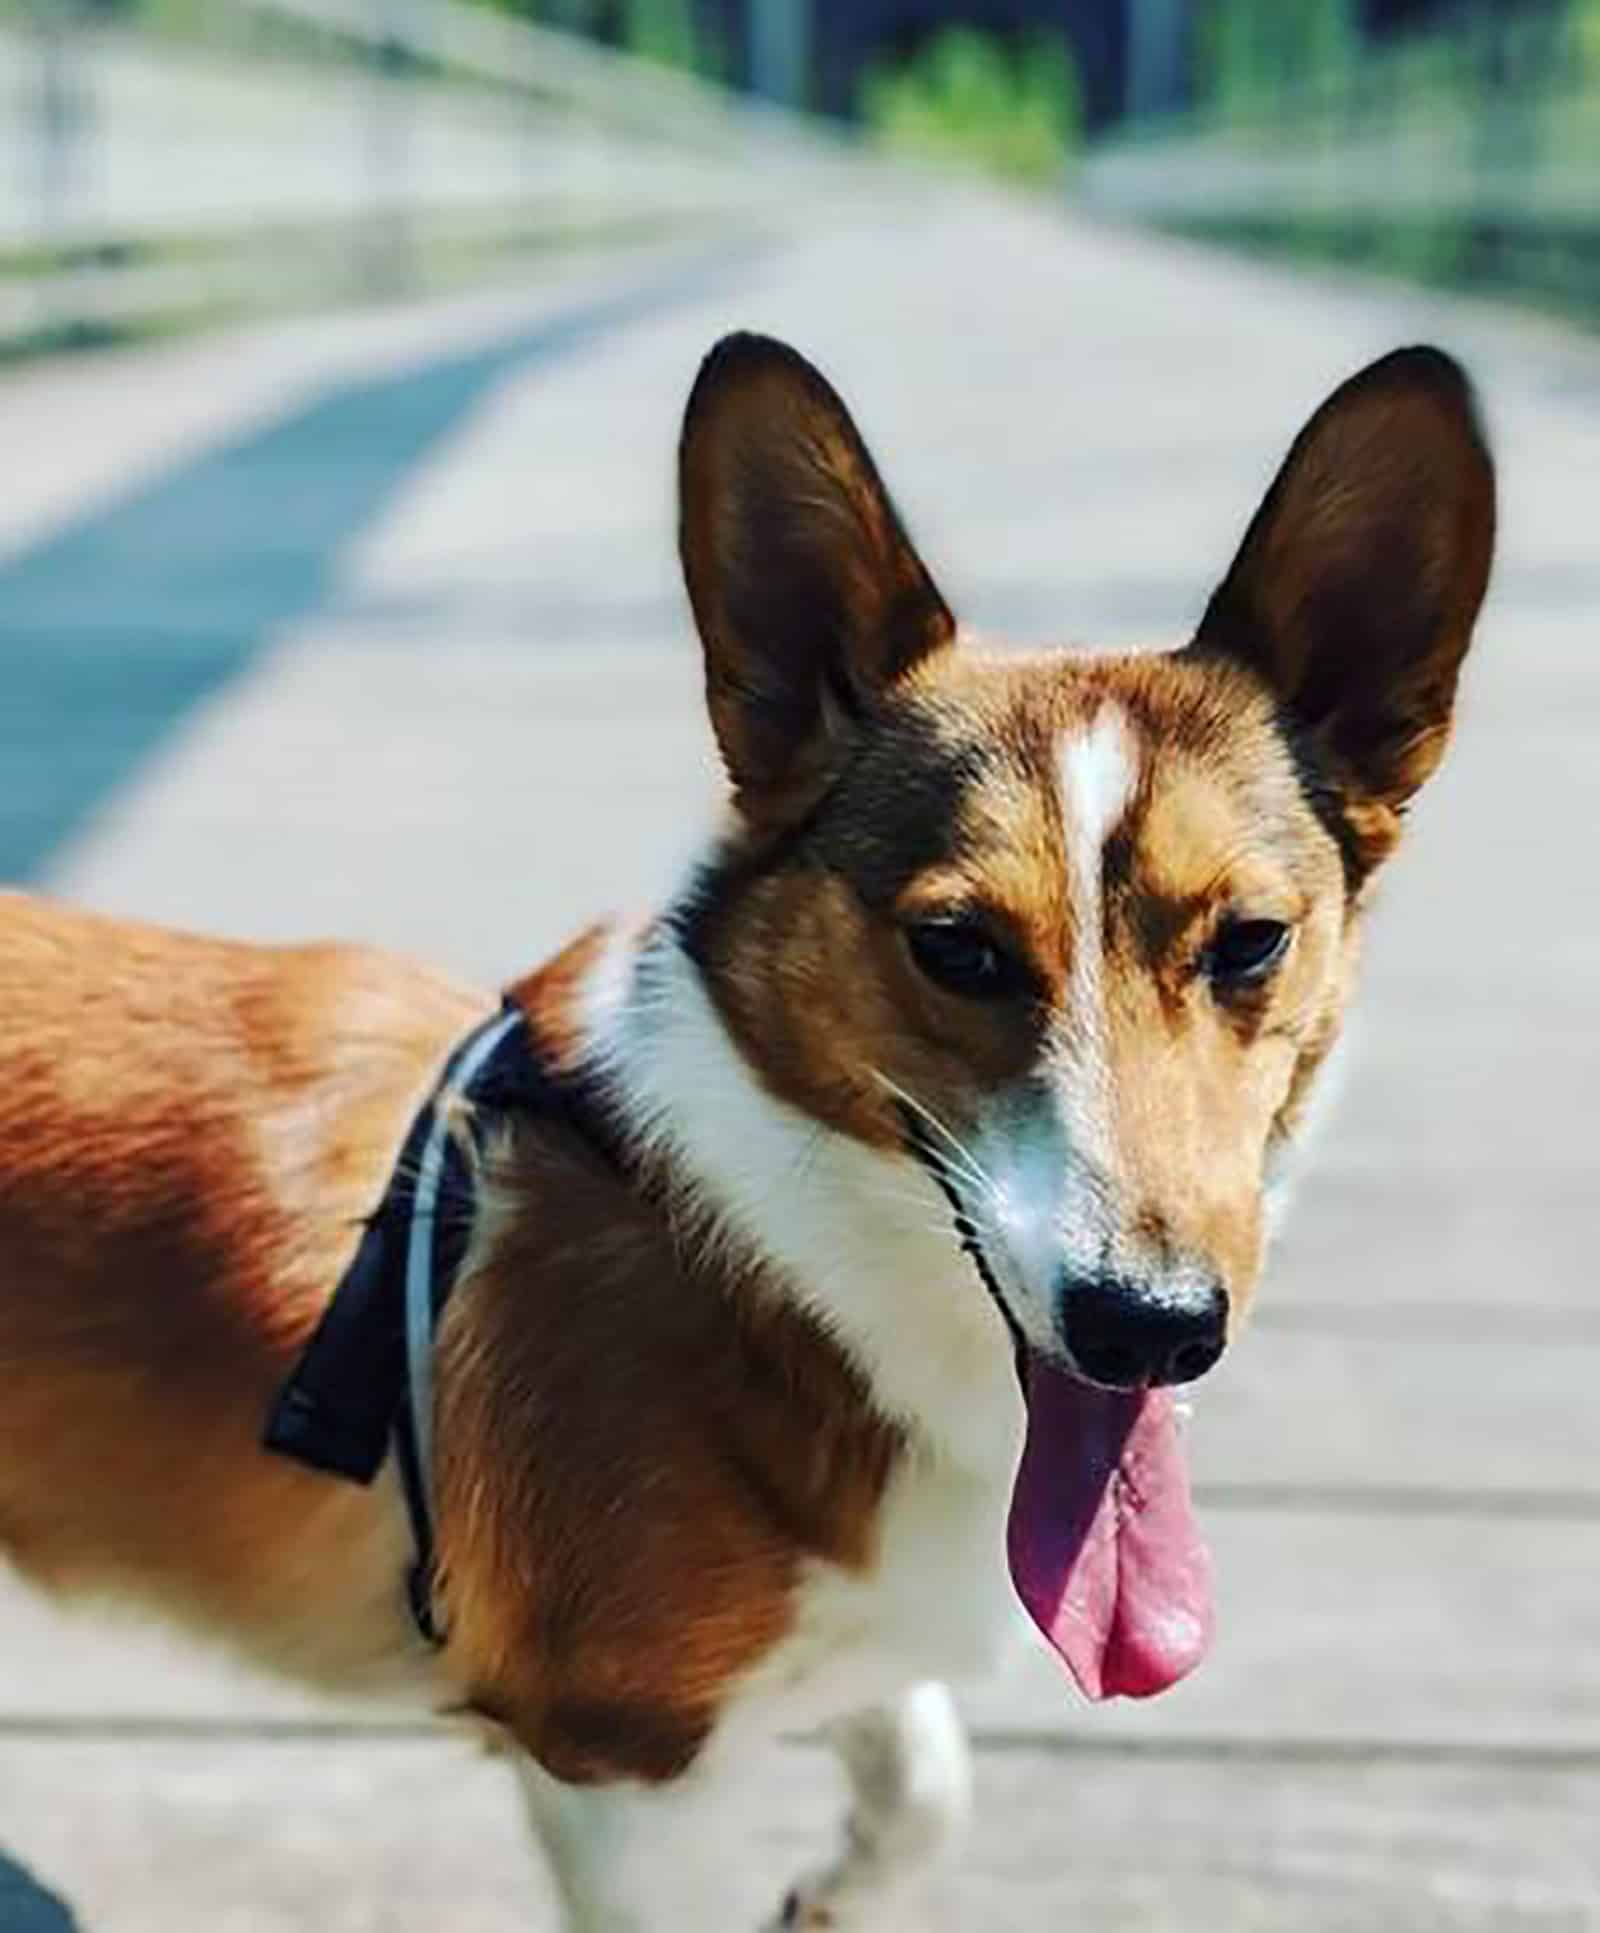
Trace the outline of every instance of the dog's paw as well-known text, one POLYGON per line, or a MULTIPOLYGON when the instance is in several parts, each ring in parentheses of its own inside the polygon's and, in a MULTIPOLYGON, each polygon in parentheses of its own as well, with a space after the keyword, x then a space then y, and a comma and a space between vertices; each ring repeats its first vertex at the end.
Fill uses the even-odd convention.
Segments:
POLYGON ((776 1918, 769 1922, 763 1933, 819 1933, 822 1928, 838 1933, 843 1924, 831 1909, 804 1887, 796 1887, 789 1892, 776 1918))

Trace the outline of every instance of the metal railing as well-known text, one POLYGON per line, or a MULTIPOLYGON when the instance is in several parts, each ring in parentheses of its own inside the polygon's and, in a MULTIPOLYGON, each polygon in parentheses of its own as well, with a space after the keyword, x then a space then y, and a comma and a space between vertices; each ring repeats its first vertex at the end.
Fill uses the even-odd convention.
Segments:
POLYGON ((389 294, 482 275, 519 253, 767 215, 838 168, 840 149, 800 119, 637 59, 451 0, 217 0, 195 13, 204 30, 186 35, 105 23, 71 0, 34 0, 28 9, 0 4, 0 132, 14 164, 0 167, 0 348, 66 342, 220 312, 355 294, 389 294))
POLYGON ((607 125, 697 148, 725 149, 729 142, 799 142, 814 150, 818 136, 813 124, 762 102, 733 94, 690 75, 538 24, 450 0, 232 0, 242 15, 272 22, 295 23, 325 39, 392 61, 397 55, 428 71, 507 90, 607 125))

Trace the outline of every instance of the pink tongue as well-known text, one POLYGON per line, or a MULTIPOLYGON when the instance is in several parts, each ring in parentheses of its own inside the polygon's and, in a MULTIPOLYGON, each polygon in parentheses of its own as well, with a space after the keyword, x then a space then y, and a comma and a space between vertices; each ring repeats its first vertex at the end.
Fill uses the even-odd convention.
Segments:
POLYGON ((1213 1629, 1210 1560, 1195 1523, 1171 1395, 1167 1390, 1104 1392, 1034 1360, 1027 1367, 1028 1433, 1010 1512, 1008 1543, 1012 1578, 1023 1603, 1089 1698, 1150 1696, 1171 1686, 1196 1666, 1209 1646, 1213 1629))

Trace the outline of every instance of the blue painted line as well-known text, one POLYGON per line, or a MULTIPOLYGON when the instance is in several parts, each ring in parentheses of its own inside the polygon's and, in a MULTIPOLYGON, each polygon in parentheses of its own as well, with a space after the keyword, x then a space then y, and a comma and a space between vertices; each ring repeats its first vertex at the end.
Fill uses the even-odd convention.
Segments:
POLYGON ((75 1933, 78 1923, 64 1902, 53 1892, 40 1885, 22 1868, 0 1854, 0 1928, 7 1933, 75 1933))
POLYGON ((422 458, 496 382, 530 365, 552 362, 710 288, 749 254, 740 247, 566 312, 483 348, 338 389, 288 418, 214 447, 0 566, 0 880, 27 881, 147 759, 184 715, 239 674, 274 633, 310 616, 328 599, 336 559, 422 458))

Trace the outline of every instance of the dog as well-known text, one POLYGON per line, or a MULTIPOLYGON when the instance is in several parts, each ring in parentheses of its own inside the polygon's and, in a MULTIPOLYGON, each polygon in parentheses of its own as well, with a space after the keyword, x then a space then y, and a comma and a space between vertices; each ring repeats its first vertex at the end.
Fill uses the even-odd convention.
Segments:
POLYGON ((963 633, 912 544, 843 401, 793 349, 747 334, 718 344, 694 382, 680 446, 680 549, 729 796, 722 824, 663 911, 592 927, 494 1003, 404 960, 358 946, 268 948, 179 935, 7 895, 0 929, 0 1553, 46 1588, 130 1595, 300 1681, 466 1714, 507 1740, 577 1933, 635 1933, 662 1925, 662 1873, 692 1873, 686 1926, 719 1927, 718 1808, 754 1747, 794 1728, 821 1729, 840 1746, 854 1791, 845 1850, 781 1901, 777 1926, 864 1928, 958 1835, 970 1806, 969 1757, 947 1685, 986 1670, 1022 1605, 1089 1697, 1156 1694, 1196 1664, 1210 1635, 1209 1567, 1190 1504, 1171 1392, 1212 1367, 1247 1314, 1277 1196, 1352 989, 1362 912, 1412 799, 1440 762, 1494 547, 1495 478, 1467 378, 1436 349, 1401 349, 1345 382, 1296 439, 1189 643, 1161 654, 991 654, 963 633))

